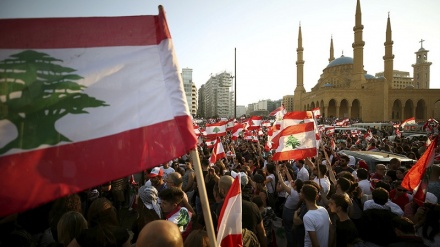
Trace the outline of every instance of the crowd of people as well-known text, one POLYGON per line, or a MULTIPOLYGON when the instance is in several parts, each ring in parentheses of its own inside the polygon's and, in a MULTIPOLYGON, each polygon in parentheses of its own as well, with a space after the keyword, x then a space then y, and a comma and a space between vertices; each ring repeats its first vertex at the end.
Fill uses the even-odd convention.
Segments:
POLYGON ((212 221, 216 230, 224 200, 236 176, 240 176, 242 188, 242 230, 243 246, 431 246, 440 246, 440 166, 436 163, 429 168, 428 184, 425 203, 420 204, 413 200, 412 192, 402 187, 401 182, 411 167, 404 165, 397 159, 392 159, 389 164, 377 164, 372 171, 366 161, 342 154, 340 150, 359 150, 382 151, 403 155, 418 160, 426 149, 426 137, 410 141, 397 137, 391 141, 384 132, 368 140, 350 133, 341 132, 321 137, 322 147, 316 156, 298 160, 273 161, 271 150, 265 149, 266 135, 260 136, 258 142, 248 141, 241 138, 232 141, 230 133, 221 138, 227 156, 214 164, 210 163, 211 151, 204 142, 198 146, 198 150, 204 181, 197 181, 194 170, 194 163, 189 153, 163 164, 130 176, 121 178, 82 192, 64 197, 32 210, 0 219, 0 246, 139 246, 210 246, 203 210, 206 204, 199 193, 198 187, 202 186, 206 188, 212 221), (129 228, 121 227, 119 214, 125 208, 137 216, 129 228), (332 140, 339 140, 333 150, 332 140), (279 227, 276 222, 283 222, 279 227))

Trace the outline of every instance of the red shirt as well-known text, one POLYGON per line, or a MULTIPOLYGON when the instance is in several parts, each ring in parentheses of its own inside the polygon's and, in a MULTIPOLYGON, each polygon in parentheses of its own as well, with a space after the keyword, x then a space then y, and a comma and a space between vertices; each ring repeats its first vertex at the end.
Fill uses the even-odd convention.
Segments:
POLYGON ((409 203, 409 197, 407 193, 406 192, 398 194, 402 194, 396 198, 395 197, 397 192, 396 189, 392 189, 389 194, 390 200, 400 206, 400 207, 404 212, 405 205, 409 203))

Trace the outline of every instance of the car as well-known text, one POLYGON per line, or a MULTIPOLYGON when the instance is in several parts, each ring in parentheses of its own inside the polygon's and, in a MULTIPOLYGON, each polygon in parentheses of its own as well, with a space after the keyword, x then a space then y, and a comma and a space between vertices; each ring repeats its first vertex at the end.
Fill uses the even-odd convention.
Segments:
POLYGON ((396 158, 400 160, 402 166, 404 166, 408 168, 415 164, 416 160, 411 159, 403 155, 396 154, 383 151, 358 151, 342 150, 337 153, 344 155, 350 155, 356 158, 356 162, 359 160, 363 160, 367 163, 370 172, 374 172, 377 164, 383 164, 387 166, 392 158, 396 158))

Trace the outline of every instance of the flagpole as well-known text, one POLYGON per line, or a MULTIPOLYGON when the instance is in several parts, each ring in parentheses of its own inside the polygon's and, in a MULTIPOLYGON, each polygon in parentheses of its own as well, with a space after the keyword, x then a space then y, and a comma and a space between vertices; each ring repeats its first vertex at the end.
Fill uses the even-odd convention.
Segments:
POLYGON ((197 148, 190 151, 191 160, 193 163, 197 184, 198 189, 203 211, 204 219, 206 228, 210 243, 210 246, 218 246, 217 243, 215 233, 211 216, 210 206, 208 202, 207 194, 203 176, 202 169, 197 148))

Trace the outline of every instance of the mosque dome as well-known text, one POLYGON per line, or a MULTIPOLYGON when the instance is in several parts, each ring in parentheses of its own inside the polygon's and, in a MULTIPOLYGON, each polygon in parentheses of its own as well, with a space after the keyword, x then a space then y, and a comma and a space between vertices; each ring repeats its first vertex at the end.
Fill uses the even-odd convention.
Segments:
POLYGON ((349 64, 353 64, 353 58, 349 57, 345 57, 343 54, 342 56, 330 62, 327 66, 327 68, 328 68, 340 65, 349 64))
POLYGON ((375 79, 376 77, 370 74, 366 74, 364 75, 365 79, 375 79))

